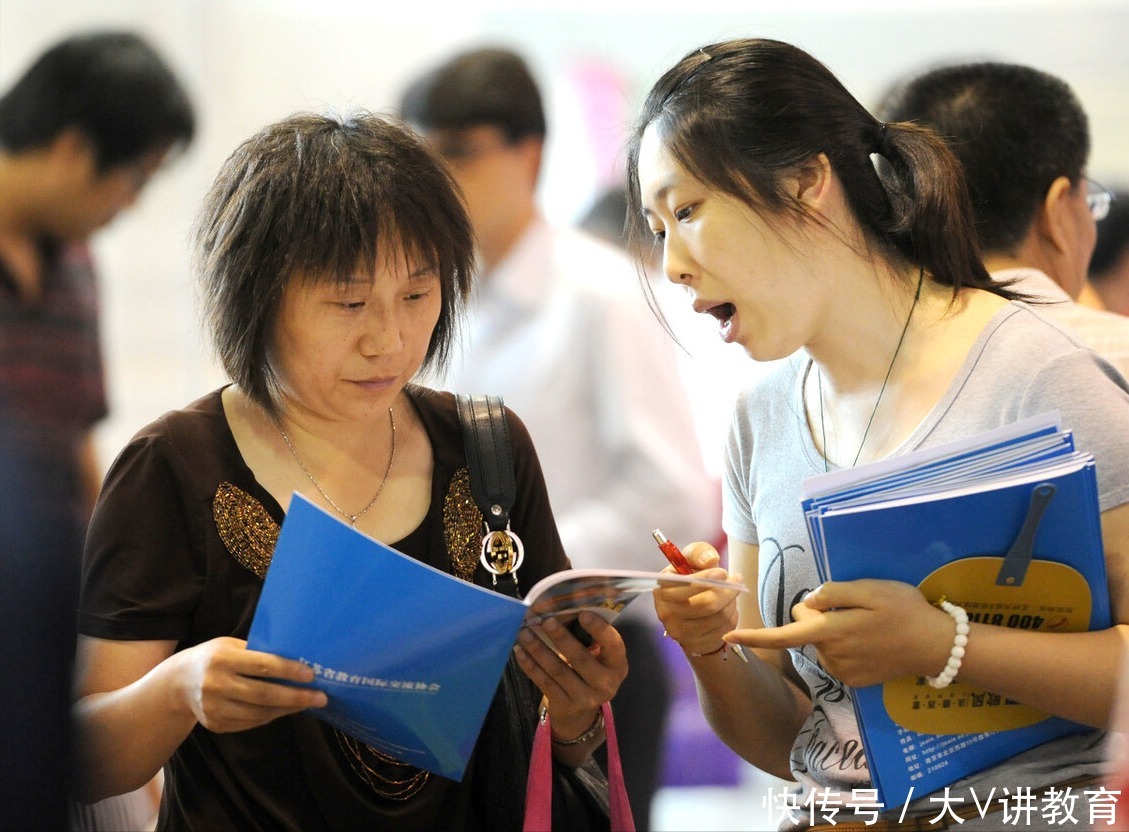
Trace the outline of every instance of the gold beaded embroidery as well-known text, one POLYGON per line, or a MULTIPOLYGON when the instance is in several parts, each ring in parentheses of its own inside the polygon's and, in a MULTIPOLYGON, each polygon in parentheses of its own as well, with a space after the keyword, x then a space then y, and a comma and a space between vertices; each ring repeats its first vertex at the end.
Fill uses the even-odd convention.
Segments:
POLYGON ((444 502, 443 519, 445 544, 456 576, 465 581, 472 581, 479 560, 482 536, 485 527, 482 515, 474 501, 471 489, 468 468, 461 468, 454 474, 444 502))
MULTIPOLYGON (((280 531, 279 525, 255 498, 228 482, 222 482, 217 488, 213 500, 213 515, 220 538, 235 559, 261 579, 265 577, 280 531)), ((334 735, 353 772, 379 796, 393 801, 407 801, 419 792, 429 780, 430 772, 401 762, 334 728, 334 735)), ((483 519, 472 498, 468 469, 462 468, 455 473, 444 501, 443 518, 445 543, 454 574, 462 580, 472 581, 478 559, 478 551, 483 519)))
POLYGON ((279 526, 258 500, 229 482, 222 482, 217 488, 213 500, 213 514, 219 535, 226 547, 237 561, 261 579, 265 577, 280 531, 279 526))
POLYGON ((420 791, 429 780, 430 772, 401 762, 334 728, 336 739, 354 773, 377 794, 386 799, 397 801, 407 801, 420 791))

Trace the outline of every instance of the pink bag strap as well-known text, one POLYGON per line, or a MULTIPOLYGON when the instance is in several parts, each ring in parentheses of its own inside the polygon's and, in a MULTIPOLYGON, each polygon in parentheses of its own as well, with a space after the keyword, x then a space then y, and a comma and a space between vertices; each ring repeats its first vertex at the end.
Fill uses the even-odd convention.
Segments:
POLYGON ((605 702, 602 706, 605 723, 609 777, 609 794, 611 825, 612 832, 635 832, 635 825, 623 778, 618 741, 610 704, 605 702))
MULTIPOLYGON (((548 714, 544 712, 539 722, 534 738, 527 784, 524 832, 551 832, 552 820, 552 786, 553 780, 551 742, 551 731, 548 714)), ((612 832, 635 832, 635 826, 623 779, 619 748, 610 706, 606 701, 602 706, 606 737, 609 792, 610 822, 612 832)))
POLYGON ((551 738, 547 712, 543 712, 534 736, 527 782, 526 800, 523 832, 551 832, 552 808, 552 771, 551 738))

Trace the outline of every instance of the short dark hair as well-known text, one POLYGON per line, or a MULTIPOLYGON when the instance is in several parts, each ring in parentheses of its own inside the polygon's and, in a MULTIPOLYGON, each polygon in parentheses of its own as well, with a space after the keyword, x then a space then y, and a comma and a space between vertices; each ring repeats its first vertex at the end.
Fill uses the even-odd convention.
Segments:
POLYGON ((348 281, 359 267, 374 272, 378 256, 401 256, 410 261, 433 261, 441 278, 441 311, 423 365, 442 368, 457 330, 458 315, 470 290, 474 258, 473 236, 464 206, 446 167, 404 123, 362 111, 344 118, 300 112, 265 128, 241 144, 225 162, 205 199, 195 230, 195 265, 210 333, 225 370, 256 402, 275 413, 277 382, 266 354, 284 288, 293 280, 348 281))
POLYGON ((546 122, 539 88, 525 60, 513 51, 501 48, 481 48, 459 54, 427 72, 408 85, 401 98, 400 113, 407 121, 424 129, 460 129, 481 125, 499 127, 511 143, 529 136, 545 137, 546 122))
POLYGON ((111 31, 79 34, 65 39, 46 50, 0 99, 0 147, 12 154, 47 146, 65 129, 77 129, 92 143, 99 172, 132 161, 159 147, 190 144, 195 130, 195 118, 190 98, 170 68, 146 41, 130 31, 111 31))
POLYGON ((928 71, 893 89, 881 109, 887 119, 899 121, 914 121, 935 130, 945 139, 963 166, 971 194, 981 250, 990 253, 1011 251, 1024 239, 1052 182, 1063 175, 1075 184, 1083 177, 1090 150, 1090 138, 1086 114, 1067 82, 1028 66, 990 61, 944 66, 928 71))
POLYGON ((796 46, 769 39, 740 39, 711 44, 689 52, 658 80, 648 94, 628 145, 628 175, 632 247, 639 251, 644 237, 638 169, 640 145, 644 132, 652 127, 676 161, 698 180, 751 206, 778 216, 808 217, 784 185, 786 176, 824 152, 842 184, 849 207, 869 240, 887 260, 908 262, 929 270, 935 280, 953 287, 976 286, 1010 298, 1016 296, 991 278, 983 266, 972 227, 972 213, 959 164, 942 141, 929 130, 910 124, 883 124, 876 120, 823 64, 796 46), (870 155, 879 154, 889 167, 881 177, 870 155))

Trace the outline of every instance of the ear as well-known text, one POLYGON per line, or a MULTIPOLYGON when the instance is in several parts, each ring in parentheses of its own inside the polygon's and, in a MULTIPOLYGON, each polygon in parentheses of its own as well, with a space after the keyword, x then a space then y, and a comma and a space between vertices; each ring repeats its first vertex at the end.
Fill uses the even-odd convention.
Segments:
POLYGON ((830 189, 832 174, 830 162, 826 154, 821 153, 801 166, 796 173, 792 193, 799 202, 812 209, 820 209, 825 205, 830 189))
POLYGON ((1068 177, 1060 175, 1052 182, 1034 219, 1035 229, 1046 245, 1050 245, 1059 255, 1069 252, 1073 233, 1075 207, 1071 203, 1073 186, 1068 177))
POLYGON ((89 156, 93 157, 94 149, 92 144, 82 131, 72 127, 61 130, 49 143, 50 152, 60 157, 71 159, 79 159, 89 156))
POLYGON ((58 133, 46 147, 46 153, 51 165, 51 169, 64 178, 73 181, 80 181, 94 176, 96 169, 96 155, 94 146, 84 133, 74 128, 67 128, 58 133))
POLYGON ((520 140, 516 146, 524 162, 526 173, 530 183, 536 186, 541 171, 544 145, 543 138, 536 136, 527 136, 520 140))

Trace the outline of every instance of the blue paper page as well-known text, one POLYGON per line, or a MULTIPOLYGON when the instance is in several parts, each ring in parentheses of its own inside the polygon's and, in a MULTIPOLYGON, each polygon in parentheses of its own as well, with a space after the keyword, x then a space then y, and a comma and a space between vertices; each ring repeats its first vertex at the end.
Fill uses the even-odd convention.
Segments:
POLYGON ((1047 413, 1002 426, 962 440, 924 447, 913 452, 850 468, 841 469, 806 479, 803 484, 804 499, 845 493, 859 485, 881 480, 888 476, 898 476, 909 470, 928 471, 933 465, 944 465, 953 460, 961 460, 993 453, 999 449, 1025 443, 1036 438, 1059 432, 1059 418, 1057 413, 1047 413))
POLYGON ((527 608, 520 601, 470 584, 406 556, 360 533, 295 493, 282 528, 248 638, 248 647, 303 661, 316 671, 313 686, 328 693, 330 704, 314 713, 334 726, 396 759, 460 781, 527 608))

